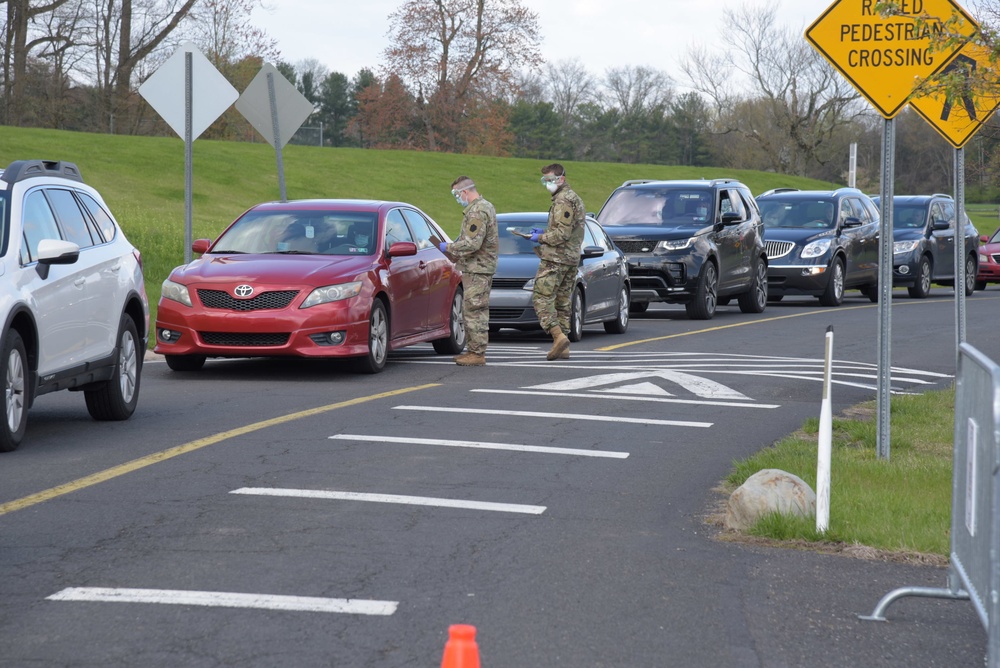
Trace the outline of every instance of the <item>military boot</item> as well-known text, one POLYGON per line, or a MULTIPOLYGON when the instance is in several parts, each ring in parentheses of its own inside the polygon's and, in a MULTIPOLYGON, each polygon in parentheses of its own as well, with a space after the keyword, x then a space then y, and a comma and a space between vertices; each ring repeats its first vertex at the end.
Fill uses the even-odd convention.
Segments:
POLYGON ((551 361, 559 358, 564 352, 568 351, 570 342, 559 326, 555 326, 548 330, 554 342, 552 347, 547 355, 547 360, 551 361))
POLYGON ((487 363, 483 354, 468 352, 456 357, 455 360, 456 364, 463 366, 483 366, 487 363))

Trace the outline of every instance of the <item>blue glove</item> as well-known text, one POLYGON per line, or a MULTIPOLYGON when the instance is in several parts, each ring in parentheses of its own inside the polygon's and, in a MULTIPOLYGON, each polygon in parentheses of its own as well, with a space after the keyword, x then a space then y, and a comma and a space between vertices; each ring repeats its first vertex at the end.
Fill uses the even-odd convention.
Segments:
POLYGON ((540 228, 533 227, 528 231, 532 234, 542 234, 546 231, 544 229, 540 228))
POLYGON ((539 242, 539 238, 541 234, 541 232, 532 232, 531 236, 530 237, 530 241, 537 243, 539 242))
POLYGON ((448 244, 445 242, 443 242, 438 245, 439 249, 442 253, 446 252, 448 244))

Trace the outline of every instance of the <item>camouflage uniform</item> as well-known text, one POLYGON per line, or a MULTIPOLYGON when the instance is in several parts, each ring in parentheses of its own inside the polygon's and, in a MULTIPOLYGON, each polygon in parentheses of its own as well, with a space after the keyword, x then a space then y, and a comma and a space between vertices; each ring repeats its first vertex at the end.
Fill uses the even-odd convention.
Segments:
POLYGON ((584 233, 586 212, 582 199, 565 183, 552 196, 547 229, 540 237, 536 251, 541 259, 536 275, 532 297, 533 305, 542 327, 547 332, 557 325, 567 334, 570 330, 571 297, 579 262, 584 233))
POLYGON ((456 259, 458 267, 462 272, 463 295, 463 318, 466 335, 468 353, 485 355, 488 339, 489 298, 493 276, 496 270, 498 251, 498 234, 495 207, 481 195, 466 207, 461 231, 457 240, 447 246, 448 253, 456 259))

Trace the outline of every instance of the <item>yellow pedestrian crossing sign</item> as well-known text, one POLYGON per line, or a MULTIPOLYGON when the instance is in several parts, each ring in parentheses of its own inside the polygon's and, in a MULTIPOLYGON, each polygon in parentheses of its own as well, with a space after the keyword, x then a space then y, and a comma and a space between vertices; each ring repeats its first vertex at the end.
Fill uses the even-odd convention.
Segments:
POLYGON ((882 16, 876 9, 876 0, 837 0, 806 30, 805 37, 885 118, 893 118, 904 106, 915 85, 945 67, 962 47, 978 31, 978 25, 963 8, 951 0, 897 0, 899 15, 882 16), (960 37, 954 45, 944 46, 943 36, 953 34, 960 37))
POLYGON ((997 85, 997 77, 991 72, 990 49, 969 41, 941 73, 955 71, 968 77, 974 74, 991 82, 991 86, 981 86, 949 100, 943 92, 933 92, 910 100, 910 106, 916 111, 956 148, 961 148, 989 119, 1000 104, 1000 89, 997 85))

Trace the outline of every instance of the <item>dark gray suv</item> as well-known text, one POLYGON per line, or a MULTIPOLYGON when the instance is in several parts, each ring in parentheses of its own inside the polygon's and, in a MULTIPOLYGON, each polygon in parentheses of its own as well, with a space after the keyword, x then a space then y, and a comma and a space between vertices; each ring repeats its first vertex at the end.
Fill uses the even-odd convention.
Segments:
POLYGON ((612 193, 597 216, 608 234, 628 257, 632 291, 630 310, 642 313, 651 302, 684 303, 689 319, 712 319, 717 307, 736 297, 743 313, 763 313, 767 302, 767 263, 761 218, 757 204, 747 186, 733 179, 673 181, 634 180, 626 182, 612 193))

